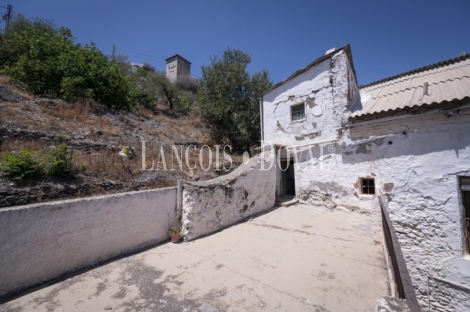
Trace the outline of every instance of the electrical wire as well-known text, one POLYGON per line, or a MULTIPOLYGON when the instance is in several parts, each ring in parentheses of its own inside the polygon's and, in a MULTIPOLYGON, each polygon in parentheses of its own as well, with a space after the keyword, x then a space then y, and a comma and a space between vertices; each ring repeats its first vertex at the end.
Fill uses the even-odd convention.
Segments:
POLYGON ((118 50, 120 50, 139 55, 151 58, 162 59, 166 59, 166 57, 157 56, 145 54, 133 51, 132 51, 125 49, 117 47, 115 48, 118 50))
MULTIPOLYGON (((116 47, 116 50, 119 50, 124 51, 131 54, 137 55, 140 57, 150 59, 166 59, 166 57, 151 55, 133 51, 127 49, 116 47)), ((12 16, 16 14, 17 17, 20 14, 27 17, 31 18, 32 17, 24 13, 16 7, 11 6, 12 8, 12 16)), ((103 53, 112 54, 112 52, 110 51, 105 50, 101 50, 103 53)), ((8 7, 1 6, 1 7, 6 9, 8 7)), ((0 23, 0 25, 2 21, 3 23, 3 19, 0 23)))
MULTIPOLYGON (((12 12, 16 11, 20 13, 22 15, 30 18, 32 17, 24 13, 16 7, 12 6, 12 12)), ((17 13, 16 13, 17 15, 19 14, 17 13)))

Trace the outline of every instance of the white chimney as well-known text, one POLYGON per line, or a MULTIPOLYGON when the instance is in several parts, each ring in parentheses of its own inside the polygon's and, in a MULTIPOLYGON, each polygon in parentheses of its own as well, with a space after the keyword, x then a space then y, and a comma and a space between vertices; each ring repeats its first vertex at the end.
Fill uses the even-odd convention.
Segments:
POLYGON ((423 89, 423 95, 428 95, 428 86, 429 86, 428 82, 424 82, 423 89))
POLYGON ((325 54, 326 55, 335 51, 336 49, 337 48, 332 48, 328 50, 327 50, 325 54))

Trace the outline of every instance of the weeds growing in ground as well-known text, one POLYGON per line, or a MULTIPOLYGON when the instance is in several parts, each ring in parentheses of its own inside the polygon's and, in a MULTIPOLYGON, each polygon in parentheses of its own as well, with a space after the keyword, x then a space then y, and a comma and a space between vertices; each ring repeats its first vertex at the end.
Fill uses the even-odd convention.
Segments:
POLYGON ((22 148, 18 153, 8 152, 4 154, 5 161, 0 163, 0 169, 2 169, 10 179, 17 181, 22 180, 29 178, 33 178, 39 176, 43 174, 42 168, 37 156, 37 153, 31 150, 26 148, 22 148))
POLYGON ((4 162, 0 162, 0 169, 2 169, 10 179, 17 181, 43 176, 61 176, 70 175, 74 169, 77 171, 83 171, 87 168, 81 165, 75 168, 74 163, 73 150, 68 149, 67 138, 63 135, 58 135, 54 141, 54 146, 47 150, 34 150, 22 147, 18 153, 12 152, 3 153, 4 162))
POLYGON ((63 135, 58 135, 55 139, 55 144, 50 150, 48 154, 44 164, 45 168, 45 173, 52 176, 61 176, 69 174, 72 170, 73 162, 73 150, 69 150, 66 141, 66 137, 63 135))

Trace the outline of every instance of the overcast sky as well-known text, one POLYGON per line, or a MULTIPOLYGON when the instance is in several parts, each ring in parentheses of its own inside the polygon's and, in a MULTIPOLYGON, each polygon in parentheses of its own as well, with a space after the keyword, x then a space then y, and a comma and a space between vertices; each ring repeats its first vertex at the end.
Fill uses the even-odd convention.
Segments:
POLYGON ((0 12, 4 13, 6 4, 12 4, 14 12, 28 16, 52 19, 56 25, 69 27, 80 43, 94 42, 103 52, 110 54, 114 43, 119 53, 127 54, 132 62, 140 63, 149 62, 161 71, 165 69, 165 59, 177 53, 191 61, 191 74, 199 78, 201 65, 208 65, 212 56, 221 54, 227 47, 240 49, 252 56, 249 72, 267 69, 274 83, 281 81, 322 55, 331 48, 350 44, 359 84, 364 84, 406 71, 458 56, 463 52, 470 53, 470 0, 446 1, 390 0, 332 1, 293 0, 287 1, 235 0, 133 0, 84 0, 76 1, 54 0, 0 0, 0 12))

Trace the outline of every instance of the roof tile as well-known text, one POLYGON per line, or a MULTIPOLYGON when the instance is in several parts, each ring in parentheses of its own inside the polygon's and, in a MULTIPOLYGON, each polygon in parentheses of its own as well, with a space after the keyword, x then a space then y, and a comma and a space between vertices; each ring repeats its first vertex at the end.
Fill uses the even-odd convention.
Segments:
POLYGON ((470 97, 470 55, 465 55, 460 57, 427 66, 360 87, 361 98, 365 98, 371 97, 367 101, 363 102, 360 110, 353 112, 350 118, 354 119, 363 116, 377 114, 385 112, 393 112, 410 107, 419 106, 452 101, 459 101, 464 99, 470 97), (423 91, 426 81, 428 84, 428 93, 424 96, 423 91))

